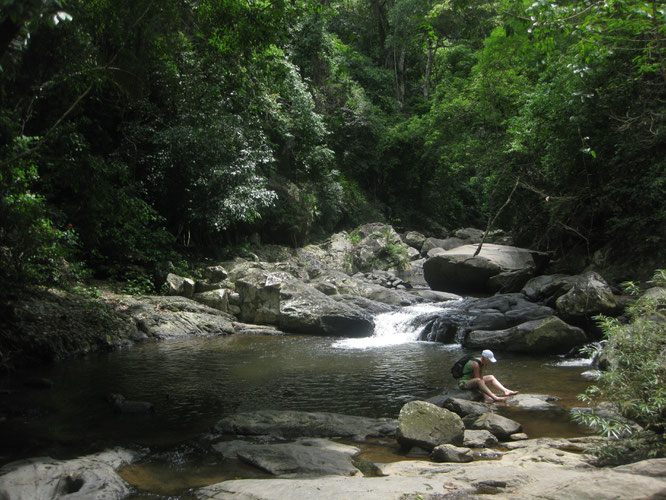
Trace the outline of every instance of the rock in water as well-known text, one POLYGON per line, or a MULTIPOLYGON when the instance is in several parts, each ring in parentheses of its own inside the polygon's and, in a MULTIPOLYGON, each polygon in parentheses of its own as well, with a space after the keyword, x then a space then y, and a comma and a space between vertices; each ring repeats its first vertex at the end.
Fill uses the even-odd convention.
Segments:
POLYGON ((465 427, 461 418, 453 412, 424 401, 413 401, 403 406, 399 414, 397 436, 399 443, 404 447, 410 447, 417 446, 427 450, 431 450, 440 444, 451 444, 459 446, 463 444, 465 427))
POLYGON ((133 413, 137 414, 154 412, 154 408, 153 404, 148 402, 127 400, 122 394, 110 394, 106 397, 117 413, 133 413))
POLYGON ((468 333, 464 341, 465 348, 487 348, 500 351, 519 352, 538 354, 564 354, 573 348, 585 344, 588 339, 586 334, 582 329, 569 325, 558 318, 553 317, 526 322, 512 328, 501 330, 476 330, 468 333))

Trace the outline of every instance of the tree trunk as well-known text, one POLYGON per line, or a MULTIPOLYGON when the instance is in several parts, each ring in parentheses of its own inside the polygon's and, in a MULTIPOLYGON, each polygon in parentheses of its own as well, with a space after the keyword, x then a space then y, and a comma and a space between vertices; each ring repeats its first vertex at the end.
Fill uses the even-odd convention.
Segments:
POLYGON ((395 74, 396 96, 397 101, 402 105, 404 103, 405 89, 405 82, 404 71, 406 52, 406 44, 403 42, 400 47, 399 53, 394 52, 394 70, 395 74))
POLYGON ((495 214, 493 218, 491 213, 489 217, 486 229, 480 242, 473 256, 474 258, 479 254, 492 226, 504 208, 509 205, 510 201, 520 182, 520 177, 517 177, 515 184, 508 197, 502 206, 498 210, 495 214))
POLYGON ((375 12, 376 19, 377 23, 377 27, 379 39, 379 47, 382 53, 386 56, 386 42, 388 27, 388 21, 385 6, 385 2, 383 3, 379 0, 371 0, 372 5, 375 12))
POLYGON ((429 37, 426 42, 427 56, 426 66, 425 70, 423 92, 424 98, 427 100, 429 97, 430 80, 431 78, 432 64, 437 47, 436 44, 433 48, 433 40, 429 37))

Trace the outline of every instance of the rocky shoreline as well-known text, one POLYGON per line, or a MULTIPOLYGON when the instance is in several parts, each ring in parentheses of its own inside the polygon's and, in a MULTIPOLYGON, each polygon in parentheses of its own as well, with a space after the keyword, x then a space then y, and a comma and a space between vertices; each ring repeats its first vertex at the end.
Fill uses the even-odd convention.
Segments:
MULTIPOLYGON (((422 340, 519 353, 568 353, 597 338, 591 318, 599 313, 619 315, 626 302, 593 270, 577 275, 543 274, 549 256, 508 245, 506 234, 497 233, 478 255, 474 255, 481 233, 464 229, 446 238, 428 238, 412 231, 399 236, 389 225, 369 224, 350 234, 338 233, 322 244, 296 249, 266 246, 242 259, 205 265, 190 278, 171 273, 166 276, 167 296, 129 296, 107 292, 95 299, 42 289, 30 297, 9 296, 2 321, 7 330, 0 351, 21 360, 56 360, 97 350, 114 349, 140 342, 175 339, 183 336, 304 334, 357 337, 373 335, 373 315, 420 303, 446 303, 448 312, 429 313, 417 318, 422 340)), ((406 404, 397 419, 366 419, 343 415, 269 411, 227 416, 219 421, 209 441, 210 453, 252 465, 277 479, 226 481, 191 492, 197 498, 346 498, 470 498, 491 493, 497 498, 648 498, 666 494, 666 460, 652 460, 613 469, 597 469, 580 451, 598 438, 528 440, 520 431, 520 424, 503 418, 486 405, 464 400, 470 393, 454 393, 406 404), (355 461, 360 449, 352 444, 374 438, 396 440, 405 449, 417 447, 430 457, 428 461, 402 461, 390 464, 372 463, 368 472, 355 461)), ((4 498, 125 498, 133 491, 117 471, 139 459, 141 455, 129 450, 111 450, 69 461, 39 458, 12 463, 0 469, 0 496, 4 498)), ((525 408, 548 408, 548 396, 521 395, 512 401, 525 408)))
MULTIPOLYGON (((486 498, 527 498, 557 499, 564 498, 625 499, 662 498, 666 492, 666 459, 653 459, 615 468, 597 468, 583 452, 584 448, 600 442, 598 437, 529 439, 511 432, 506 423, 496 422, 482 430, 463 429, 462 447, 446 443, 434 445, 448 435, 448 440, 459 441, 458 429, 451 432, 450 426, 437 423, 438 430, 429 429, 434 420, 423 417, 423 413, 434 412, 456 414, 426 402, 415 401, 404 406, 421 407, 419 422, 414 423, 412 411, 402 411, 398 420, 365 418, 333 414, 270 410, 231 415, 221 419, 208 439, 210 454, 226 460, 238 460, 267 474, 273 478, 229 480, 188 491, 188 497, 200 499, 345 499, 349 498, 392 499, 486 498), (361 444, 371 438, 390 440, 396 436, 404 445, 431 448, 429 460, 405 460, 389 463, 368 463, 358 459, 361 444)), ((12 463, 0 468, 0 496, 9 499, 27 498, 42 499, 69 498, 122 499, 134 494, 134 490, 123 477, 123 471, 141 459, 143 453, 121 449, 112 449, 92 455, 70 460, 58 460, 42 457, 12 463)), ((469 425, 485 417, 486 423, 496 416, 486 405, 481 416, 474 416, 474 403, 450 400, 447 405, 469 412, 463 419, 469 425)))

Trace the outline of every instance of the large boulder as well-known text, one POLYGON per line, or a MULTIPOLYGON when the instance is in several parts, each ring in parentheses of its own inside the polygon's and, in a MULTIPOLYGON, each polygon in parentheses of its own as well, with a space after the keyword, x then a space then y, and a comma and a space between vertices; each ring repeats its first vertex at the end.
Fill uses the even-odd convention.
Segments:
POLYGON ((551 308, 529 302, 520 294, 502 294, 467 302, 466 311, 470 319, 466 329, 470 330, 493 329, 502 329, 512 327, 528 321, 552 317, 554 312, 551 308))
POLYGON ((131 488, 115 471, 121 467, 133 462, 136 458, 135 454, 125 450, 115 449, 84 457, 70 460, 56 460, 49 457, 33 458, 7 464, 0 469, 0 497, 4 500, 48 500, 64 498, 71 499, 92 499, 119 500, 127 497, 131 492, 131 488))
POLYGON ((568 322, 585 322, 586 319, 599 314, 609 314, 615 311, 617 307, 617 303, 610 287, 603 279, 600 275, 594 272, 590 272, 577 276, 571 288, 568 292, 556 299, 556 308, 558 315, 568 322))
POLYGON ((531 251, 516 247, 491 244, 484 244, 479 255, 473 256, 479 246, 475 245, 465 245, 443 253, 430 258, 424 263, 424 277, 431 288, 435 290, 459 292, 477 292, 484 293, 489 291, 494 287, 488 283, 489 279, 501 273, 512 271, 534 272, 536 264, 531 251))
POLYGON ((548 307, 528 302, 522 294, 503 294, 481 299, 470 298, 457 302, 451 302, 449 308, 433 316, 433 320, 421 332, 420 339, 445 343, 460 343, 467 332, 475 330, 503 330, 526 322, 553 316, 554 311, 548 307))
POLYGON ((588 272, 580 275, 570 276, 562 274, 538 276, 528 281, 522 289, 522 293, 531 301, 542 303, 557 310, 557 314, 566 321, 584 327, 593 327, 589 319, 598 314, 613 314, 619 309, 617 301, 610 287, 598 273, 588 272))
POLYGON ((117 302, 134 321, 139 329, 149 337, 162 340, 182 337, 190 335, 202 336, 219 335, 234 333, 234 317, 217 309, 213 309, 188 298, 176 296, 143 296, 137 297, 123 296, 115 299, 117 302))
POLYGON ((397 423, 394 419, 382 418, 377 419, 324 412, 315 413, 284 410, 260 410, 255 412, 239 413, 221 419, 215 426, 216 431, 225 434, 255 436, 268 436, 274 438, 291 439, 301 437, 336 437, 359 438, 390 436, 395 434, 397 423))
POLYGON ((282 330, 308 334, 353 337, 361 337, 373 335, 374 323, 371 317, 364 311, 350 304, 336 301, 307 284, 292 280, 282 284, 279 290, 279 313, 277 326, 282 330))
POLYGON ((253 269, 236 281, 236 288, 241 300, 241 319, 245 322, 274 325, 285 331, 322 335, 357 336, 370 336, 374 329, 374 324, 370 316, 364 311, 352 305, 336 301, 313 286, 295 279, 289 272, 267 272, 261 269, 253 269))
POLYGON ((452 444, 460 447, 463 443, 465 427, 461 418, 453 412, 424 401, 412 401, 403 406, 400 412, 398 420, 398 427, 396 435, 399 443, 405 448, 416 446, 429 451, 442 444, 452 444))
POLYGON ((469 332, 464 341, 464 346, 468 348, 481 349, 486 348, 499 351, 520 352, 536 354, 560 354, 568 352, 573 348, 582 345, 588 341, 587 336, 582 329, 569 325, 558 318, 553 316, 548 318, 526 322, 508 329, 492 331, 488 330, 477 330, 469 332))
MULTIPOLYGON (((241 318, 246 321, 262 324, 278 324, 280 316, 281 296, 281 290, 285 284, 294 280, 294 276, 284 272, 267 272, 255 270, 236 281, 236 289, 240 297, 241 318)), ((312 293, 318 292, 315 289, 312 293)))

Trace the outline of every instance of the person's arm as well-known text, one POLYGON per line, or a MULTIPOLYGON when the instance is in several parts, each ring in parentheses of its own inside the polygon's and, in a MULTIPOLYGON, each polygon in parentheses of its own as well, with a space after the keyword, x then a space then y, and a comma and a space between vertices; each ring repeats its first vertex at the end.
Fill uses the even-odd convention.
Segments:
POLYGON ((479 362, 477 361, 471 361, 471 367, 473 368, 474 374, 473 378, 481 378, 482 369, 479 362))

